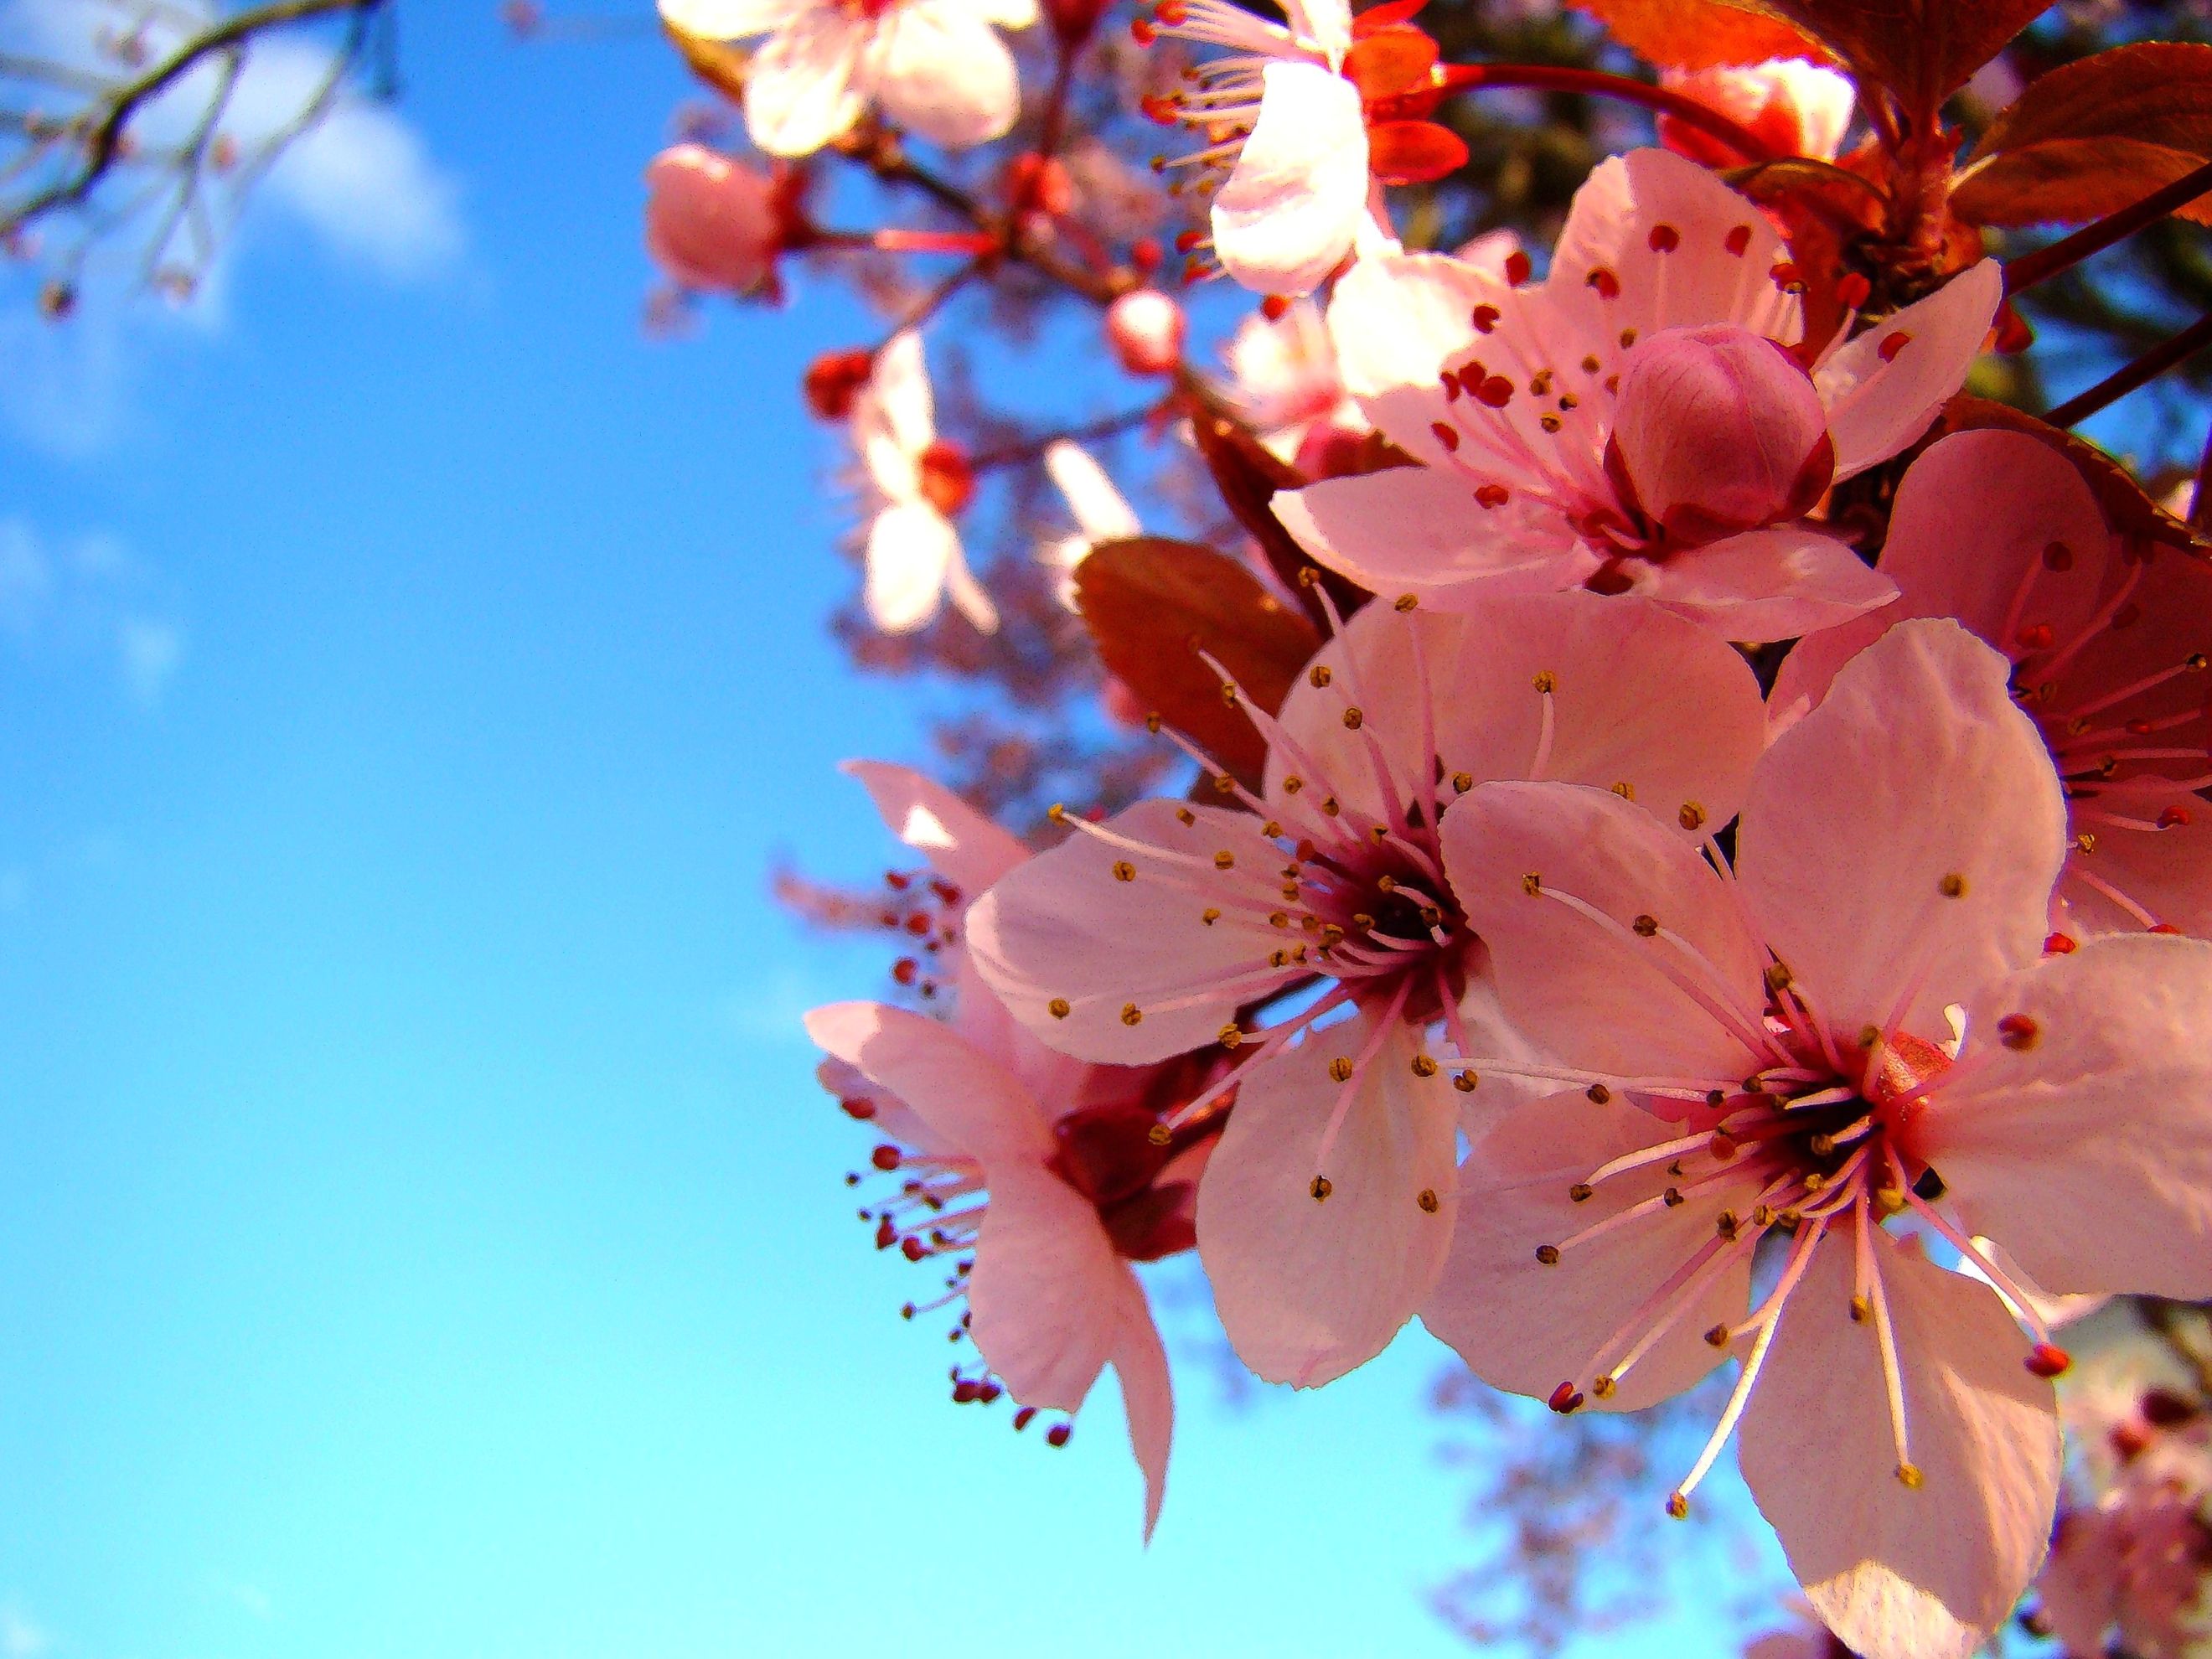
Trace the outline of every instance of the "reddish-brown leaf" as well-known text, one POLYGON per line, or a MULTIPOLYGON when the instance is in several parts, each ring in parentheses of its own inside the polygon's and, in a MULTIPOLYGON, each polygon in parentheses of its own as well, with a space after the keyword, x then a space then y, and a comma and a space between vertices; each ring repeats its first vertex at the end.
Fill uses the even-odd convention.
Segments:
POLYGON ((1929 435, 1929 441, 1958 431, 1990 428, 2015 431, 2037 438, 2065 457, 2083 477, 2110 522, 2118 532, 2184 547, 2195 547, 2197 538, 2183 522, 2158 506, 2120 462, 2089 441, 2006 404, 1962 394, 1952 398, 1929 435))
POLYGON ((1208 547, 1161 538, 1140 538, 1099 545, 1075 568, 1076 601, 1105 666, 1127 685, 1142 702, 1249 787, 1257 787, 1267 747, 1241 708, 1225 700, 1219 678, 1198 655, 1202 649, 1218 659, 1254 703, 1270 714, 1278 709, 1292 680, 1321 644, 1320 634, 1304 617, 1276 598, 1240 562, 1208 547))
MULTIPOLYGON (((1952 194, 1953 210, 1975 223, 2008 226, 2084 222, 2117 211, 2212 159, 2212 46, 2153 42, 2121 46, 2063 66, 2037 79, 1990 124, 1952 194)), ((2212 223, 2212 194, 2181 210, 2185 217, 2212 223)))
POLYGON ((1932 114, 1949 94, 1963 85, 2051 3, 2051 0, 1740 0, 1765 16, 1795 26, 1816 38, 1863 79, 1889 88, 1910 115, 1932 114))
POLYGON ((1791 23, 1719 0, 1573 0, 1577 8, 1597 18, 1618 41, 1656 65, 1684 69, 1754 64, 1769 58, 1790 57, 1826 58, 1818 44, 1791 23))
POLYGON ((1322 606, 1305 582, 1315 580, 1326 586, 1341 617, 1349 617, 1369 597, 1364 590, 1316 566, 1275 517, 1269 505, 1274 493, 1300 488, 1307 480, 1267 450, 1239 422, 1201 407, 1192 414, 1193 441, 1231 513, 1259 545, 1268 567, 1288 590, 1298 595, 1316 627, 1327 620, 1322 606))

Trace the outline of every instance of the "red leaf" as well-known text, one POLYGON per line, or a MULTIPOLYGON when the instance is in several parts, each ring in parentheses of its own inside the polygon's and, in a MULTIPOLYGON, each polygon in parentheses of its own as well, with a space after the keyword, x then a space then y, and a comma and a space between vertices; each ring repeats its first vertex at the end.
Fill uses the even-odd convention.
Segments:
POLYGON ((1449 128, 1430 121, 1404 120, 1379 123, 1369 129, 1370 172, 1385 185, 1401 185, 1426 183, 1445 177, 1467 163, 1470 155, 1466 143, 1449 128))
POLYGON ((1802 57, 1820 60, 1826 57, 1816 42, 1789 23, 1717 0, 1573 0, 1577 7, 1598 19, 1618 41, 1656 65, 1684 69, 1753 64, 1774 58, 1802 57))
POLYGON ((2051 0, 1741 0, 1766 16, 1796 27, 1821 41, 1863 80, 1889 88, 1912 118, 1932 118, 1942 104, 2051 3, 2051 0))

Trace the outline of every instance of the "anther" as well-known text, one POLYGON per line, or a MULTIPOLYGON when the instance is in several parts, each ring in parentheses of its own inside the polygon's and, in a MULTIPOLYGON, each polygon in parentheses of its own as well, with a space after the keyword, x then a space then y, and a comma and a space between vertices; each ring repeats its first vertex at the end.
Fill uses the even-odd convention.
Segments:
POLYGON ((1412 1059, 1410 1064, 1413 1073, 1417 1077, 1426 1078, 1435 1075, 1438 1069, 1437 1062, 1428 1054, 1417 1053, 1412 1059))
POLYGON ((1679 1188, 1670 1186, 1665 1189, 1662 1195, 1663 1203, 1669 1208, 1680 1206, 1686 1200, 1679 1188))
POLYGON ((1218 869, 1227 870, 1234 866, 1235 860, 1233 853, 1226 848, 1216 852, 1213 857, 1214 865, 1218 869))
POLYGON ((1051 823, 1059 823, 1065 822, 1066 815, 1066 808, 1064 803, 1055 802, 1048 808, 1047 817, 1051 823))
POLYGON ((1548 670, 1537 672, 1532 678, 1532 685, 1538 693, 1547 695, 1553 693, 1556 688, 1556 676, 1548 670))
POLYGON ((1463 770, 1453 773, 1450 781, 1455 793, 1462 794, 1468 793, 1474 786, 1474 781, 1471 774, 1463 770))
POLYGON ((1187 827, 1194 825, 1196 820, 1194 811, 1188 806, 1178 806, 1176 810, 1176 816, 1180 823, 1187 827))
POLYGON ((1892 362, 1911 340, 1910 334, 1896 331, 1881 338, 1877 347, 1878 355, 1884 362, 1892 362))
POLYGON ((1864 1324, 1871 1319, 1871 1305, 1868 1298, 1862 1295, 1854 1294, 1849 1300, 1849 1316, 1854 1323, 1864 1324))
POLYGON ((1162 731, 1164 724, 1163 717, 1158 711, 1147 713, 1144 724, 1148 732, 1156 735, 1162 731))
POLYGON ((1601 1105, 1608 1103, 1612 1098, 1611 1091, 1603 1084, 1592 1084, 1586 1091, 1586 1097, 1592 1103, 1601 1105))
POLYGON ((1142 1012, 1134 1003, 1128 1003, 1124 1005, 1120 1016, 1121 1021, 1125 1025, 1133 1027, 1139 1024, 1142 1018, 1142 1012))
POLYGON ((1425 1213, 1436 1214, 1440 1207, 1440 1200, 1433 1188, 1423 1188, 1417 1195, 1417 1205, 1425 1213))
POLYGON ((1881 1039, 1881 1027, 1869 1024, 1862 1027, 1857 1036, 1857 1046, 1863 1050, 1871 1050, 1881 1039))
POLYGON ((1624 799, 1633 802, 1636 798, 1633 784, 1626 781, 1618 781, 1610 786, 1610 791, 1624 799))
POLYGON ((1478 486, 1474 496, 1479 506, 1487 510, 1494 510, 1505 505, 1510 499, 1510 491, 1505 485, 1492 482, 1478 486))
POLYGON ((1902 1462, 1897 1466, 1896 1475, 1899 1481, 1909 1490, 1919 1490, 1923 1484, 1925 1476, 1917 1466, 1908 1462, 1902 1462))
POLYGON ((1556 1265, 1560 1258, 1560 1252, 1557 1246, 1547 1243, 1535 1247, 1534 1258, 1540 1264, 1547 1266, 1556 1265))
POLYGON ((1659 924, 1655 917, 1647 913, 1637 915, 1632 925, 1632 930, 1637 936, 1648 939, 1655 936, 1659 929, 1659 924))
POLYGON ((1696 830, 1704 825, 1707 818, 1706 811, 1700 803, 1692 800, 1683 804, 1678 812, 1678 822, 1685 830, 1696 830))
POLYGON ((1317 1202, 1325 1201, 1333 1191, 1333 1184, 1327 1176, 1316 1175, 1313 1179, 1309 1188, 1311 1197, 1317 1202))
POLYGON ((1055 1019, 1064 1019, 1069 1017, 1072 1011, 1070 1002, 1066 998, 1054 998, 1048 1003, 1048 1011, 1055 1019))
POLYGON ((1686 1495, 1679 1492, 1670 1493, 1665 1503, 1665 1510, 1669 1516, 1676 1520, 1686 1520, 1689 1511, 1688 1499, 1686 1495))
POLYGON ((2039 1037, 2039 1026, 2033 1018, 2025 1014, 2013 1013, 2002 1017, 1996 1023, 2001 1042, 2008 1050, 2025 1051, 2034 1048, 2039 1037))
POLYGON ((1704 1340, 1711 1346, 1717 1349, 1726 1347, 1730 1339, 1730 1328, 1726 1322, 1713 1325, 1704 1334, 1704 1340))
POLYGON ((1765 969, 1764 979, 1770 991, 1778 993, 1788 988, 1793 981, 1793 975, 1786 964, 1778 962, 1765 969))
POLYGON ((1308 677, 1310 684, 1316 689, 1326 687, 1333 680, 1333 672, 1327 665, 1315 665, 1309 671, 1308 677))
POLYGON ((2065 1350, 2048 1342, 2037 1342, 2022 1363, 2033 1375, 2049 1379, 2061 1376, 2071 1366, 2070 1356, 2065 1350))
POLYGON ((1216 1036, 1221 1046, 1232 1050, 1240 1046, 1245 1035, 1240 1025, 1232 1022, 1221 1027, 1216 1036))
POLYGON ((1613 1376, 1608 1374, 1597 1376, 1593 1381, 1590 1392, 1600 1401, 1610 1399, 1616 1391, 1617 1384, 1613 1376))
POLYGON ((1901 1188, 1891 1187, 1882 1187, 1875 1189, 1873 1194, 1874 1207, 1885 1218, 1900 1213, 1905 1208, 1907 1200, 1901 1188))
POLYGON ((1418 607, 1418 599, 1415 594, 1409 592, 1400 595, 1394 602, 1394 609, 1400 613, 1410 612, 1418 607))
POLYGON ((1528 896, 1539 896, 1541 891, 1540 872, 1531 872, 1523 874, 1521 879, 1522 890, 1528 896))
POLYGON ((1577 1203, 1587 1201, 1593 1194, 1595 1189, 1587 1183, 1577 1182, 1569 1188, 1569 1195, 1571 1201, 1577 1203))
POLYGON ((1454 1087, 1461 1092, 1473 1092, 1479 1085, 1479 1075, 1472 1071, 1462 1070, 1455 1073, 1452 1079, 1454 1087))
POLYGON ((1948 872, 1938 882, 1939 891, 1946 897, 1957 898, 1963 896, 1966 888, 1965 878, 1959 872, 1948 872))
POLYGON ((1329 1076, 1339 1084, 1350 1082, 1354 1074, 1353 1062, 1349 1057, 1340 1055, 1332 1059, 1328 1066, 1329 1076))
POLYGON ((1364 721, 1364 713, 1357 706, 1346 706, 1341 715, 1342 725, 1348 730, 1359 730, 1364 721))
POLYGON ((1117 881, 1127 883, 1133 882, 1136 873, 1134 865, 1126 860, 1116 860, 1112 867, 1112 873, 1117 881))
POLYGON ((1570 1381, 1563 1382, 1553 1391, 1547 1402, 1553 1411, 1563 1415, 1571 1413, 1584 1403, 1584 1396, 1570 1381))
POLYGON ((1046 1436, 1047 1443, 1054 1448, 1061 1448, 1067 1444, 1072 1434, 1072 1424, 1066 1422, 1054 1424, 1048 1431, 1046 1436))
POLYGON ((1208 907, 1201 912, 1201 921, 1205 925, 1212 926, 1216 923, 1223 913, 1218 908, 1208 907))
POLYGON ((1164 1147, 1172 1144, 1173 1132, 1164 1123, 1154 1123, 1146 1132, 1147 1140, 1152 1146, 1164 1147))

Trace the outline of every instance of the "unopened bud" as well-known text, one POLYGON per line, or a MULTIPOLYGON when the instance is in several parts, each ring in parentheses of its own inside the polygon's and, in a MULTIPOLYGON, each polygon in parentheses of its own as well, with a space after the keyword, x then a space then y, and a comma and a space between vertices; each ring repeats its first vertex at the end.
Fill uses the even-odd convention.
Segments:
MULTIPOLYGON (((1834 71, 1796 59, 1778 59, 1747 66, 1662 71, 1662 85, 1736 122, 1760 141, 1772 155, 1834 161, 1848 128, 1856 100, 1851 82, 1834 71)), ((1726 167, 1766 158, 1743 155, 1712 134, 1664 114, 1656 124, 1661 143, 1667 148, 1710 167, 1726 167)))
POLYGON ((1188 331, 1188 321, 1182 307, 1175 299, 1154 289, 1145 288, 1121 295, 1109 307, 1104 322, 1108 340, 1122 368, 1134 376, 1171 374, 1180 362, 1188 331))
POLYGON ((811 411, 823 421, 842 422, 849 417, 856 394, 869 379, 872 372, 871 354, 863 349, 824 353, 809 365, 803 380, 804 395, 811 411))
POLYGON ((748 294, 766 282, 785 240, 775 183, 769 177, 696 143, 684 143, 663 151, 647 167, 646 242, 648 252, 671 280, 685 288, 703 292, 748 294))

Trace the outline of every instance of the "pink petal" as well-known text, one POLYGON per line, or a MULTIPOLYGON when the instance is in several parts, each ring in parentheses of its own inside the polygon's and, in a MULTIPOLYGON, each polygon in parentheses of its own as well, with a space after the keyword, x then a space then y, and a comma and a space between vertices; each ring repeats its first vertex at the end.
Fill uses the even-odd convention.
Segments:
POLYGON ((1932 1265, 1877 1232, 1872 1243, 1896 1337, 1911 1459, 1923 1478, 1917 1490, 1899 1480, 1876 1332, 1849 1316, 1855 1288, 1852 1247, 1841 1238, 1824 1243, 1791 1297, 1740 1428, 1739 1459, 1745 1479, 1817 1612, 1853 1650, 1871 1659, 1967 1659, 2006 1620, 2043 1559, 2056 1498, 2062 1453, 2051 1385, 2024 1369, 2027 1341, 1988 1286, 1932 1265))
POLYGON ((1125 1265, 1118 1337, 1109 1357, 1117 1373, 1133 1450, 1146 1483, 1144 1537, 1149 1543, 1163 1504, 1173 1423, 1173 1401, 1170 1370, 1165 1352, 1140 1286, 1125 1265))
POLYGON ((872 1131, 910 1150, 962 1157, 959 1149, 945 1139, 891 1091, 871 1080, 850 1062, 828 1055, 816 1067, 816 1078, 823 1091, 842 1102, 865 1103, 871 1111, 865 1120, 872 1131))
POLYGON ((1831 1030, 1850 1033, 1900 1015, 1905 1029, 1923 1036, 1943 1032, 1942 1008, 2040 957, 2066 834, 2065 804, 2040 734, 2008 693, 2009 663, 1952 622, 1917 620, 1900 623, 1844 666, 1820 706, 1778 738, 1755 772, 1738 833, 1736 868, 1741 892, 1761 933, 1831 1030))
MULTIPOLYGON (((2142 931, 2142 918, 2081 878, 2078 872, 2088 871, 2162 922, 2196 937, 2212 936, 2212 813, 2192 792, 2177 787, 2165 794, 2138 795, 2114 803, 2119 809, 2154 822, 2166 807, 2179 806, 2192 817, 2162 829, 2132 829, 2093 819, 2088 826, 2097 838, 2094 854, 2074 854, 2060 889, 2067 902, 2066 931, 2077 937, 2142 931)), ((2085 816, 2077 807, 2076 823, 2085 816)))
POLYGON ((1449 467, 1450 456, 1433 434, 1432 424, 1448 413, 1439 372, 1479 337, 1471 319, 1477 306, 1504 307, 1511 293, 1499 278, 1476 265, 1442 255, 1385 253, 1358 260, 1334 287, 1326 320, 1346 393, 1357 399, 1368 416, 1395 445, 1431 467, 1449 467))
POLYGON ((1276 884, 1283 855, 1249 814, 1155 800, 1139 803, 1105 822, 1113 845, 1082 832, 1007 873, 968 914, 968 946, 984 977, 1025 1026, 1054 1046, 1094 1061, 1133 1064, 1154 1061, 1212 1043, 1238 1007, 1308 972, 1293 963, 1279 968, 1268 960, 1285 939, 1266 919, 1281 903, 1276 884), (1221 853, 1230 855, 1229 868, 1216 866, 1221 853))
POLYGON ((969 147, 996 139, 1012 128, 1019 104, 1018 76, 1011 52, 989 24, 971 10, 939 0, 912 0, 892 9, 884 19, 875 91, 887 115, 920 136, 945 147, 969 147))
POLYGON ((2131 935, 2099 939, 1989 989, 1971 1006, 1960 1082, 1940 1091, 1911 1129, 1910 1150, 1935 1166, 1970 1229, 1999 1241, 2043 1288, 2057 1292, 2142 1292, 2193 1300, 2212 1295, 2212 944, 2162 936, 2131 935))
POLYGON ((1419 1030, 1402 1026, 1387 1035, 1375 1060, 1347 1085, 1329 1076, 1331 1059, 1360 1054, 1374 1025, 1361 1017, 1312 1033, 1293 1052, 1262 1063, 1240 1086, 1231 1117, 1200 1187, 1198 1246, 1224 1331, 1243 1362, 1263 1380, 1318 1387, 1378 1354, 1423 1301, 1443 1264, 1456 1205, 1456 1093, 1440 1068, 1422 1078, 1411 1066, 1424 1048, 1419 1030), (1348 1088, 1352 1096, 1326 1155, 1321 1145, 1348 1088), (1330 1183, 1323 1200, 1312 1196, 1317 1176, 1330 1183))
POLYGON ((849 129, 866 108, 866 97, 857 82, 874 33, 872 25, 836 9, 810 5, 797 10, 752 56, 746 72, 744 101, 748 132, 756 145, 770 155, 790 157, 808 155, 849 129))
POLYGON ((1783 291, 1771 273, 1787 256, 1780 238, 1759 208, 1723 184, 1706 168, 1661 149, 1646 148, 1601 162, 1577 192, 1545 283, 1546 295, 1580 319, 1584 336, 1612 341, 1626 328, 1641 338, 1664 328, 1729 322, 1788 344, 1802 332, 1800 302, 1783 291), (1606 272, 1612 283, 1592 283, 1595 272, 1606 272))
POLYGON ((1325 689, 1295 681, 1279 717, 1306 759, 1270 755, 1267 798, 1279 801, 1285 775, 1317 764, 1334 792, 1370 811, 1381 805, 1372 779, 1376 745, 1387 758, 1401 799, 1433 784, 1439 760, 1446 776, 1474 781, 1535 775, 1548 696, 1553 731, 1540 772, 1547 779, 1627 787, 1636 800, 1674 823, 1688 804, 1714 829, 1733 816, 1765 738, 1755 680, 1740 655, 1715 636, 1650 604, 1577 592, 1496 599, 1453 616, 1369 605, 1315 659, 1334 672, 1325 689), (1429 700, 1437 755, 1424 751, 1420 699, 1429 700), (1346 731, 1343 711, 1356 698, 1364 714, 1358 732, 1346 731))
POLYGON ((1442 822, 1447 872, 1471 925, 1488 945, 1500 1002, 1508 1016, 1536 1044, 1576 1066, 1614 1075, 1695 1080, 1691 1087, 1735 1082, 1758 1067, 1753 1046, 1765 1003, 1763 957, 1728 887, 1674 828, 1607 791, 1572 785, 1497 783, 1482 786, 1450 808, 1442 822), (1657 925, 1649 937, 1636 931, 1644 916, 1657 925), (1610 920, 1602 925, 1583 912, 1588 905, 1610 920))
POLYGON ((1048 445, 1042 457, 1046 470, 1066 502, 1086 542, 1093 544, 1133 538, 1141 534, 1141 526, 1133 508, 1095 459, 1079 446, 1066 440, 1057 440, 1048 445))
POLYGON ((1040 1164, 1055 1150, 1044 1114, 1033 1096, 996 1060, 970 1045, 942 1023, 876 1002, 851 1001, 817 1007, 805 1017, 809 1036, 817 1046, 906 1104, 945 1145, 987 1163, 1025 1161, 1040 1164))
MULTIPOLYGON (((1679 1207, 1665 1208, 1563 1252, 1558 1263, 1540 1263, 1534 1252, 1662 1192, 1668 1179, 1662 1168, 1618 1177, 1578 1204, 1569 1189, 1609 1161, 1666 1139, 1673 1129, 1624 1103, 1596 1106, 1574 1092, 1514 1108, 1477 1133, 1462 1167, 1463 1193, 1449 1259, 1420 1317, 1486 1383, 1540 1399, 1570 1381, 1595 1409, 1636 1411, 1688 1388, 1721 1363, 1726 1352, 1704 1340, 1712 1326, 1740 1321, 1747 1311, 1750 1249, 1691 1295, 1665 1334, 1601 1401, 1595 1391, 1592 1360, 1617 1332, 1640 1338, 1673 1300, 1658 1297, 1668 1279, 1712 1240, 1723 1207, 1747 1217, 1757 1182, 1705 1189, 1679 1207)), ((1617 1364, 1626 1343, 1607 1358, 1617 1364)))
POLYGON ((1555 509, 1522 495, 1493 510, 1477 504, 1473 484, 1455 471, 1399 468, 1323 481, 1273 498, 1272 508, 1281 523, 1311 556, 1373 592, 1393 596, 1409 592, 1431 605, 1450 610, 1464 609, 1498 594, 1549 592, 1578 586, 1601 565, 1555 509))
POLYGON ((767 178, 700 145, 686 143, 660 152, 647 168, 646 239, 649 252, 672 280, 690 289, 743 294, 767 278, 781 234, 767 178))
POLYGON ((2002 296, 2002 270, 1996 261, 1985 259, 1953 278, 1945 287, 1895 313, 1834 351, 1814 372, 1814 379, 1828 409, 1838 481, 1849 477, 1904 449, 1926 430, 1944 402, 1959 391, 1988 333, 2002 296))
POLYGON ((888 828, 907 845, 923 854, 937 873, 973 897, 1029 857, 1029 849, 1019 839, 975 811, 960 797, 912 769, 886 763, 852 759, 839 769, 862 782, 888 828))
POLYGON ((1277 61, 1266 65, 1259 118, 1211 211, 1215 253, 1228 275, 1247 288, 1263 294, 1304 295, 1318 286, 1350 251, 1367 202, 1367 143, 1358 90, 1340 76, 1313 64, 1277 61))
POLYGON ((1881 611, 1895 596, 1891 579, 1868 566, 1842 541, 1808 526, 1785 526, 1736 535, 1676 556, 1660 564, 1632 567, 1640 577, 1634 592, 1696 621, 1726 639, 1754 644, 1811 634, 1881 611))
POLYGON ((1032 1164, 1017 1163, 988 1167, 990 1196, 967 1286, 973 1340, 980 1354, 1021 1404, 1073 1413, 1080 1407, 1101 1370, 1124 1340, 1129 1275, 1109 1242, 1091 1203, 1053 1175, 1032 1164))

